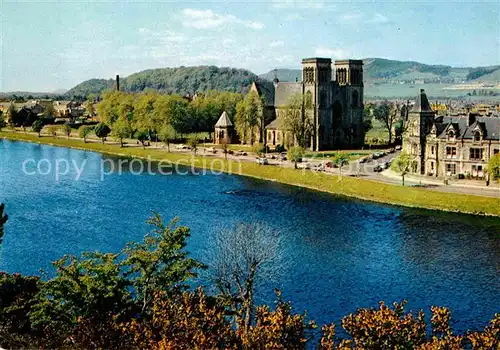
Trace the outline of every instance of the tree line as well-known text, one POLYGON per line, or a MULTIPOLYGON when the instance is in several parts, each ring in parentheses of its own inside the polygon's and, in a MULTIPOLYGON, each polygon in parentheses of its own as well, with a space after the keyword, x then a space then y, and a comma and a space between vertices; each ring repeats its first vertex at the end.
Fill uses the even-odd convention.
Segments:
MULTIPOLYGON (((256 223, 243 223, 219 232, 211 242, 209 249, 211 258, 208 266, 190 256, 186 249, 190 231, 188 227, 178 225, 177 218, 166 225, 159 214, 153 213, 148 222, 152 228, 142 241, 129 243, 119 253, 86 252, 79 256, 66 255, 54 263, 54 277, 43 279, 39 277, 0 272, 0 347, 8 349, 27 348, 78 349, 304 349, 316 341, 318 349, 491 349, 498 347, 500 334, 500 314, 496 314, 484 330, 458 335, 453 332, 450 309, 431 306, 430 328, 424 312, 412 313, 404 309, 405 301, 389 306, 381 302, 378 308, 363 308, 342 318, 343 334, 337 334, 336 323, 323 325, 318 332, 318 325, 303 313, 296 313, 289 302, 276 290, 276 306, 255 305, 255 295, 260 279, 270 280, 281 272, 279 267, 282 260, 280 235, 265 225, 256 223), (209 270, 213 293, 196 283, 196 278, 202 270, 209 270)), ((2 203, 0 207, 0 235, 7 220, 2 203)))

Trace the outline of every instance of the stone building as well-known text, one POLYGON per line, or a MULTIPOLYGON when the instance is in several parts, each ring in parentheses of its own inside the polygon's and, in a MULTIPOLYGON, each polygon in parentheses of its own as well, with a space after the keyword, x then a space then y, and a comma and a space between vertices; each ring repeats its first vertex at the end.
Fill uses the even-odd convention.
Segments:
POLYGON ((466 178, 475 178, 482 179, 485 175, 485 170, 491 157, 499 153, 500 147, 500 118, 494 117, 482 117, 475 113, 470 113, 466 115, 452 116, 437 116, 431 108, 424 90, 421 90, 413 109, 409 111, 403 138, 403 150, 414 157, 414 161, 411 169, 413 173, 438 177, 462 176, 466 178))
POLYGON ((281 143, 285 139, 293 141, 286 137, 286 130, 280 130, 279 124, 276 120, 295 94, 307 95, 312 102, 312 110, 313 130, 309 145, 312 150, 322 150, 346 147, 358 147, 364 144, 363 110, 363 62, 359 60, 344 60, 332 62, 330 58, 304 58, 302 62, 302 82, 281 82, 277 79, 274 80, 274 91, 270 92, 263 84, 256 83, 255 89, 265 96, 265 116, 270 119, 266 126, 264 142, 271 147, 281 143))
POLYGON ((234 126, 225 110, 215 125, 214 136, 214 144, 220 144, 225 143, 230 144, 236 141, 234 126))

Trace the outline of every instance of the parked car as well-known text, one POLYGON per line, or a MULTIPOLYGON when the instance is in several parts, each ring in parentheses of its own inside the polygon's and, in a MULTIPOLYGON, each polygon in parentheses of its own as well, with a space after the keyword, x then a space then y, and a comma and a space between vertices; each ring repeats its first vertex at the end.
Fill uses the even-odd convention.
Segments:
POLYGON ((242 150, 238 150, 237 152, 236 150, 234 154, 237 156, 246 156, 247 154, 246 152, 242 150))
POLYGON ((268 165, 269 163, 267 158, 260 158, 260 157, 256 159, 256 163, 262 165, 268 165))
POLYGON ((215 148, 211 147, 207 148, 206 147, 206 152, 216 154, 217 152, 215 148))
POLYGON ((376 165, 374 168, 374 172, 382 172, 384 170, 382 166, 380 165, 376 165))
POLYGON ((402 146, 401 145, 397 145, 395 148, 395 150, 399 150, 398 151, 402 149, 402 146))
POLYGON ((383 167, 384 169, 388 169, 390 167, 391 163, 388 161, 383 163, 383 167))
POLYGON ((192 149, 188 146, 183 144, 180 144, 176 146, 176 149, 183 150, 188 150, 192 149))
POLYGON ((368 157, 364 157, 359 159, 359 163, 365 163, 370 159, 368 157))

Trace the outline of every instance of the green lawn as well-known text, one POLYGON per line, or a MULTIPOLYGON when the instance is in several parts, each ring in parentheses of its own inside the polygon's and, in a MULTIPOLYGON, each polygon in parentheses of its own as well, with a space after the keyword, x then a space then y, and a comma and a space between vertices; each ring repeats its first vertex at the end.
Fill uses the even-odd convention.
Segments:
MULTIPOLYGON (((340 182, 338 177, 318 172, 273 166, 260 165, 250 162, 225 161, 218 158, 212 165, 212 169, 294 185, 331 193, 353 197, 372 201, 412 207, 478 214, 500 216, 500 198, 496 198, 431 191, 422 188, 404 187, 357 178, 343 177, 340 182)), ((202 167, 208 166, 213 158, 198 156, 194 158, 191 154, 169 153, 155 149, 143 149, 139 147, 121 148, 117 145, 94 143, 85 143, 79 140, 68 140, 64 138, 38 137, 32 134, 17 133, 2 131, 0 135, 3 138, 49 144, 60 146, 76 148, 124 156, 145 158, 149 157, 153 160, 174 162, 180 164, 202 167)))

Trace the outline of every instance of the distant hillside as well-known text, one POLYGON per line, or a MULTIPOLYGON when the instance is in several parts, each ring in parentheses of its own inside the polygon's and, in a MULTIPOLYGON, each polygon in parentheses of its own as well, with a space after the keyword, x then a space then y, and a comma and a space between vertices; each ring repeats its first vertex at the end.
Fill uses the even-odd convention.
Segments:
POLYGON ((263 79, 270 81, 273 81, 276 76, 280 81, 287 82, 292 82, 297 80, 300 81, 301 79, 301 70, 299 69, 275 69, 263 74, 259 75, 260 78, 263 79))
POLYGON ((115 83, 113 79, 106 80, 104 79, 90 79, 79 84, 74 87, 64 94, 70 97, 75 96, 79 96, 86 97, 91 94, 98 94, 105 90, 113 87, 115 83))
MULTIPOLYGON (((494 83, 499 82, 500 72, 500 66, 468 68, 458 68, 442 65, 429 65, 411 61, 401 61, 378 58, 367 58, 362 60, 364 61, 364 81, 370 83, 406 83, 410 84, 418 82, 429 83, 444 83, 448 84, 459 83, 465 81, 478 81, 494 83)), ((264 79, 273 80, 276 75, 280 81, 294 81, 301 78, 301 69, 280 69, 273 70, 259 76, 264 79)))
MULTIPOLYGON (((174 93, 183 94, 199 92, 210 90, 220 90, 238 92, 247 91, 252 81, 259 78, 249 70, 229 68, 221 68, 213 66, 197 66, 195 67, 163 68, 147 70, 135 73, 127 77, 120 77, 120 86, 121 90, 133 92, 138 92, 150 88, 166 93, 174 93)), ((91 93, 99 93, 114 86, 114 80, 96 79, 92 79, 82 83, 67 91, 66 96, 87 96, 91 93)))

